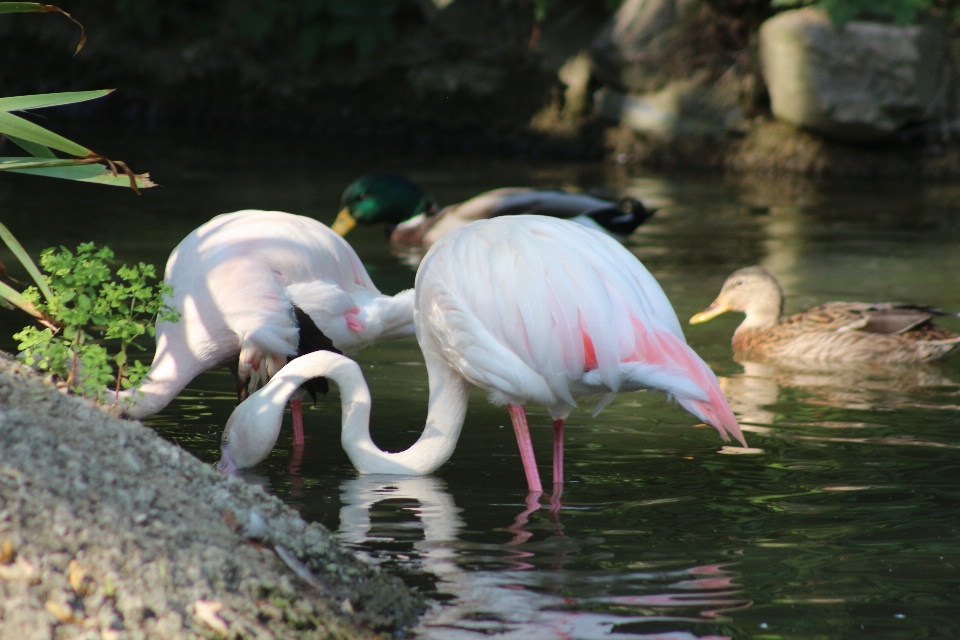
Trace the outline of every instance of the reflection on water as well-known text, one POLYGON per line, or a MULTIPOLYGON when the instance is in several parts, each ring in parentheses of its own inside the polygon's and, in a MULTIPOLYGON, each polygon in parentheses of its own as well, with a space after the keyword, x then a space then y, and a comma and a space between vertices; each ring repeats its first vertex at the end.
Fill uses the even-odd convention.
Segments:
POLYGON ((459 539, 465 525, 450 495, 439 478, 372 475, 347 480, 342 483, 339 538, 370 562, 433 574, 437 579, 433 587, 436 600, 415 631, 419 637, 445 639, 495 637, 535 639, 577 638, 588 640, 611 637, 641 639, 730 638, 726 635, 702 635, 689 631, 657 631, 665 626, 711 625, 751 603, 742 597, 733 563, 720 565, 660 567, 611 575, 605 572, 568 570, 566 566, 599 541, 568 537, 557 513, 561 505, 552 500, 550 532, 541 540, 532 540, 535 533, 524 528, 539 505, 534 497, 506 530, 514 534, 510 541, 502 544, 471 544, 459 539), (373 514, 385 507, 408 511, 414 520, 373 514), (478 564, 490 564, 492 559, 498 570, 472 569, 478 564))
MULTIPOLYGON (((428 638, 662 638, 850 639, 960 637, 960 397, 960 357, 923 368, 818 370, 737 363, 729 339, 741 318, 729 315, 685 330, 690 343, 717 373, 746 428, 749 455, 723 455, 715 434, 655 393, 622 394, 596 419, 586 410, 573 412, 566 428, 567 481, 560 504, 545 498, 530 503, 507 413, 474 394, 456 453, 436 474, 425 478, 358 478, 339 445, 340 403, 336 390, 305 411, 306 445, 297 459, 286 427, 274 452, 249 475, 312 520, 323 522, 360 553, 427 593, 433 605, 416 632, 428 638)), ((627 243, 663 285, 680 318, 688 318, 712 301, 724 279, 738 267, 762 263, 788 288, 788 314, 828 300, 900 300, 960 311, 960 184, 824 183, 651 176, 635 179, 608 165, 535 165, 464 159, 366 159, 292 142, 201 141, 140 137, 127 150, 84 135, 89 144, 151 171, 163 187, 137 197, 120 190, 44 182, 25 176, 0 176, 0 204, 5 222, 30 250, 94 239, 113 247, 121 259, 162 263, 180 238, 216 214, 248 207, 285 210, 333 221, 344 185, 373 169, 407 173, 441 202, 455 202, 495 186, 526 185, 633 195, 660 209, 627 243)), ((374 397, 371 432, 380 447, 395 451, 410 445, 422 430, 427 404, 426 376, 415 340, 407 339, 365 349, 358 357, 374 397)), ((230 373, 215 371, 204 374, 149 424, 208 463, 219 458, 219 434, 236 401, 230 373)), ((348 236, 379 287, 390 294, 413 285, 413 272, 390 255, 381 229, 357 228, 348 236)), ((540 460, 548 461, 552 435, 550 416, 531 407, 531 432, 540 460)), ((7 350, 21 317, 2 311, 0 333, 7 350)))

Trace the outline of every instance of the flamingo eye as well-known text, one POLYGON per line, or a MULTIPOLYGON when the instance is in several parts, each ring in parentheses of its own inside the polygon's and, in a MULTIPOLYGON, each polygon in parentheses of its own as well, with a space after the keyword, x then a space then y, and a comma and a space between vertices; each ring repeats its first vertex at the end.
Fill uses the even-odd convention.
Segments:
POLYGON ((229 436, 228 432, 225 431, 222 436, 221 440, 223 445, 224 445, 228 444, 229 440, 229 436))

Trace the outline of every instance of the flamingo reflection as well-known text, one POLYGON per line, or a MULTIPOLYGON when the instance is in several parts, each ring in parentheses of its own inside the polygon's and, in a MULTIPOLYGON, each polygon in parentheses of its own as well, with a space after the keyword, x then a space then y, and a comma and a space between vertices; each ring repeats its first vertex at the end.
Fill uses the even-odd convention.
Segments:
POLYGON ((430 476, 365 475, 342 482, 339 539, 372 563, 401 562, 406 569, 427 573, 436 578, 438 596, 415 630, 417 637, 441 640, 479 639, 495 634, 504 640, 574 638, 581 640, 719 640, 727 635, 698 635, 687 629, 727 619, 725 614, 751 604, 739 596, 729 565, 711 564, 684 568, 618 572, 565 570, 561 561, 568 555, 582 560, 581 548, 596 542, 552 535, 545 540, 531 541, 535 529, 559 530, 559 509, 550 508, 546 519, 556 521, 545 527, 530 524, 530 516, 540 508, 540 495, 532 492, 513 526, 505 528, 516 536, 506 544, 473 543, 461 538, 465 527, 460 510, 440 479, 430 476), (371 512, 392 502, 415 516, 418 522, 376 527, 371 512), (400 537, 408 542, 402 553, 389 551, 400 537), (676 630, 650 632, 649 624, 676 626, 676 630), (508 567, 503 570, 475 569, 480 564, 508 567), (416 539, 409 545, 412 530, 416 539))

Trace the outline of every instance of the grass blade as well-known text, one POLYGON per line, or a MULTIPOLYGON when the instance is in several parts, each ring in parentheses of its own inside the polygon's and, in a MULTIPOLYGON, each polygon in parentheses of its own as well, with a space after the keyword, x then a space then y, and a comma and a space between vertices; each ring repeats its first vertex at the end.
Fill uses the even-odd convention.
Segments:
POLYGON ((32 316, 38 319, 46 321, 46 317, 31 303, 27 300, 17 291, 5 283, 0 280, 0 299, 10 303, 16 306, 32 316))
POLYGON ((0 133, 10 135, 76 156, 81 157, 96 156, 93 152, 86 148, 27 120, 7 112, 0 111, 0 133))
MULTIPOLYGON (((26 174, 103 184, 110 186, 131 187, 131 176, 124 173, 114 173, 108 168, 101 164, 72 164, 30 168, 6 169, 12 172, 26 174)), ((150 178, 148 173, 143 174, 134 174, 132 178, 138 188, 149 188, 157 186, 150 178)), ((5 169, 0 163, 0 171, 5 169)))
POLYGON ((8 135, 7 138, 12 142, 26 151, 36 158, 48 158, 52 159, 56 157, 50 149, 44 146, 18 138, 17 137, 8 135))
MULTIPOLYGON (((36 265, 22 246, 5 225, 0 222, 0 237, 7 246, 28 272, 35 282, 41 292, 48 301, 53 298, 53 294, 36 265)), ((34 314, 26 309, 28 313, 34 314)), ((18 304, 21 308, 25 308, 18 304)))
POLYGON ((69 92, 29 95, 0 98, 0 111, 16 111, 72 104, 99 98, 111 93, 113 89, 69 92))

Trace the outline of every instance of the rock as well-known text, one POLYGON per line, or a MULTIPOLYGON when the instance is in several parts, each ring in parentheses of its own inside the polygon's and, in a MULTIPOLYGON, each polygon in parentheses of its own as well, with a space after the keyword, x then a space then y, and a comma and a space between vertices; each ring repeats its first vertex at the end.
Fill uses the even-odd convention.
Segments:
POLYGON ((856 20, 838 28, 831 23, 825 12, 814 7, 780 13, 761 26, 759 38, 761 61, 774 115, 781 120, 839 140, 870 141, 888 137, 907 126, 931 121, 946 116, 947 97, 953 92, 953 73, 948 63, 944 32, 933 25, 896 26, 856 20))
POLYGON ((607 88, 601 89, 593 96, 596 114, 616 120, 633 130, 652 134, 664 138, 707 136, 719 136, 727 131, 739 129, 743 115, 734 98, 724 93, 721 85, 708 87, 701 76, 688 80, 675 80, 659 91, 640 95, 626 94, 607 88))
POLYGON ((32 370, 0 354, 0 638, 202 638, 227 629, 231 637, 272 638, 329 637, 372 639, 399 632, 414 622, 423 602, 401 582, 342 550, 323 526, 305 523, 297 513, 256 486, 220 474, 139 423, 117 419, 46 384, 32 370), (322 590, 300 579, 278 555, 281 547, 307 568, 322 590), (347 612, 340 604, 347 598, 352 604, 347 612), (241 532, 256 534, 253 542, 241 532))

